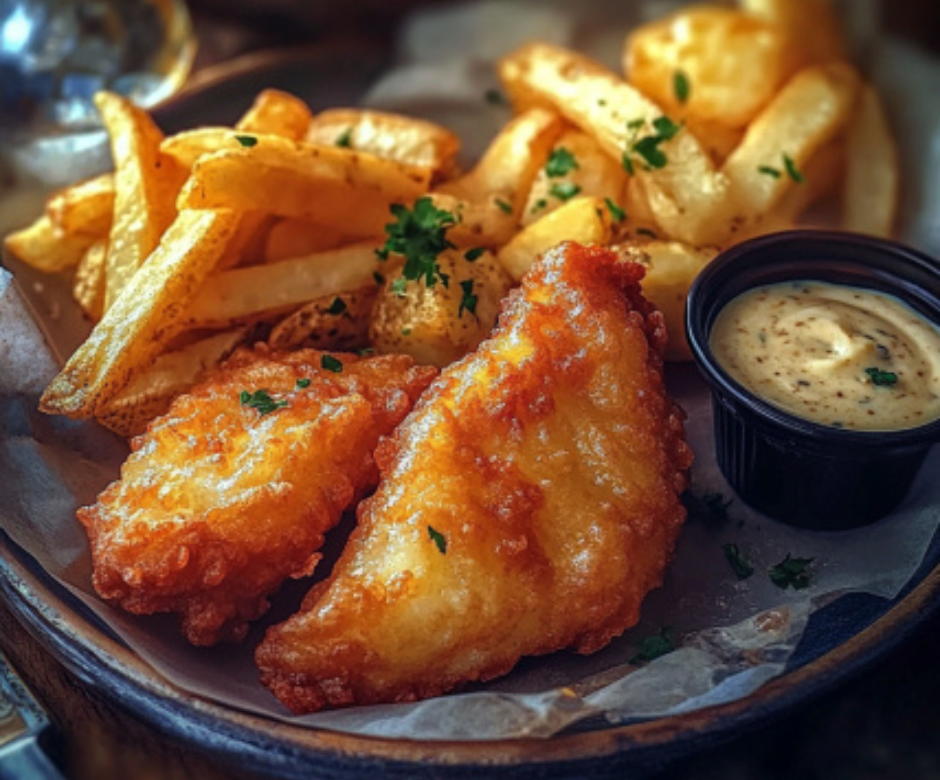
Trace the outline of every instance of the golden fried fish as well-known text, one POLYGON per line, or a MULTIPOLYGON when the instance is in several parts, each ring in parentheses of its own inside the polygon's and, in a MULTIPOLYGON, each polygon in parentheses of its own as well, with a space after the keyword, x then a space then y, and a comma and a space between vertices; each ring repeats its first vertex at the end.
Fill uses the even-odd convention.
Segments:
POLYGON ((261 346, 241 351, 188 393, 175 400, 167 414, 154 421, 145 434, 135 439, 119 480, 106 489, 95 505, 77 511, 89 535, 94 563, 93 582, 100 595, 134 613, 178 612, 185 636, 196 646, 242 639, 250 622, 267 610, 269 595, 288 578, 308 575, 317 563, 324 533, 336 524, 344 511, 379 481, 373 454, 380 437, 393 431, 437 372, 433 369, 415 367, 410 357, 392 356, 364 359, 309 350, 278 354, 261 346))
POLYGON ((684 438, 681 410, 666 396, 662 377, 663 319, 639 294, 643 269, 604 249, 567 244, 545 255, 506 301, 495 333, 473 353, 444 371, 377 455, 382 481, 374 496, 360 504, 358 525, 329 578, 311 590, 298 614, 270 629, 255 654, 263 682, 290 710, 305 712, 345 705, 408 701, 438 695, 467 682, 489 679, 509 671, 521 657, 571 647, 583 653, 595 651, 636 622, 644 595, 659 584, 686 513, 680 501, 692 457, 684 438))

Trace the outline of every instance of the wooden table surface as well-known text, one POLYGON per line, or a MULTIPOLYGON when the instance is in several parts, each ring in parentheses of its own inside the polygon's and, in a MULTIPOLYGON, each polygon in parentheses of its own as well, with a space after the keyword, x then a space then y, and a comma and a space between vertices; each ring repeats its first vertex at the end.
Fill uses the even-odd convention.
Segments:
MULTIPOLYGON (((838 688, 757 729, 666 769, 656 780, 784 780, 824 778, 828 780, 914 780, 940 777, 940 662, 940 615, 924 623, 904 644, 838 688)), ((215 765, 197 752, 166 741, 132 716, 124 715, 62 668, 19 624, 4 605, 0 604, 0 646, 36 695, 49 708, 57 734, 49 749, 69 780, 179 780, 238 780, 249 777, 215 765)), ((306 41, 349 32, 335 13, 308 13, 303 22, 293 22, 283 13, 273 21, 248 4, 206 0, 193 3, 197 30, 203 42, 198 67, 254 49, 279 43, 306 41), (232 15, 232 8, 240 9, 243 15, 232 15)), ((886 26, 940 52, 940 1, 886 3, 886 26)), ((360 32, 388 37, 395 13, 412 2, 364 4, 370 14, 354 17, 360 32)))

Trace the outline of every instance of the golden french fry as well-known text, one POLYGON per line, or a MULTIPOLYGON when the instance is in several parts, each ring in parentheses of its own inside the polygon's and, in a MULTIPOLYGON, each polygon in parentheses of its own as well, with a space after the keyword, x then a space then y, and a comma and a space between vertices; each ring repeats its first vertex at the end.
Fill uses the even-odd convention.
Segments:
POLYGON ((162 134, 148 114, 125 98, 113 93, 99 92, 94 99, 109 135, 114 165, 114 209, 108 247, 105 301, 106 309, 111 307, 136 271, 155 248, 175 215, 174 200, 183 175, 171 160, 160 153, 162 134))
POLYGON ((557 111, 535 108, 523 112, 506 124, 491 142, 474 168, 463 176, 440 185, 434 192, 479 204, 488 203, 500 211, 511 215, 515 224, 521 219, 528 193, 539 170, 544 164, 554 143, 565 127, 557 111))
POLYGON ((758 216, 771 213, 788 190, 804 183, 803 168, 815 152, 842 131, 852 108, 857 90, 858 77, 850 67, 840 64, 805 69, 792 79, 749 127, 743 141, 724 163, 723 170, 731 183, 739 225, 745 225, 758 216))
POLYGON ((77 266, 73 283, 73 297, 87 317, 97 323, 104 314, 105 275, 106 269, 107 245, 106 240, 99 240, 90 246, 77 266))
POLYGON ((331 295, 310 302, 289 315, 274 326, 267 341, 273 349, 291 349, 303 346, 309 346, 317 349, 335 351, 354 351, 368 346, 371 314, 379 291, 378 283, 374 283, 369 286, 335 295, 331 295))
POLYGON ((82 234, 92 235, 95 239, 107 237, 110 231, 115 198, 113 174, 108 173, 87 180, 63 189, 52 196, 46 204, 46 213, 58 229, 69 235, 82 234))
POLYGON ((230 211, 181 211, 147 261, 128 281, 125 291, 105 313, 88 338, 70 358, 63 369, 44 392, 40 407, 45 412, 81 418, 94 416, 161 352, 165 345, 183 329, 183 317, 188 305, 222 255, 237 226, 237 216, 230 211))
POLYGON ((516 236, 498 251, 497 258, 504 269, 518 282, 536 259, 549 249, 564 241, 569 240, 585 244, 609 244, 611 237, 611 214, 603 198, 580 196, 569 201, 559 208, 521 230, 516 236))
POLYGON ((275 89, 267 89, 260 92, 249 109, 236 124, 236 130, 245 133, 266 133, 296 141, 303 140, 313 119, 313 115, 306 103, 291 94, 275 89))
POLYGON ((523 47, 499 61, 499 73, 504 87, 517 107, 548 105, 596 139, 609 155, 632 171, 641 182, 660 229, 666 234, 694 245, 713 243, 729 218, 726 176, 715 168, 708 153, 691 133, 684 132, 668 119, 657 105, 638 90, 596 62, 569 50, 548 44, 536 43, 523 47))
POLYGON ((606 153, 592 137, 579 130, 569 130, 562 134, 551 151, 547 163, 539 169, 528 196, 521 220, 522 225, 527 225, 538 220, 561 206, 571 198, 579 194, 610 200, 615 210, 622 207, 621 200, 627 177, 623 167, 606 153))
POLYGON ((616 247, 623 255, 646 267, 646 273, 641 283, 643 295, 661 311, 665 319, 667 335, 666 361, 684 361, 692 358, 685 336, 685 302, 690 287, 700 271, 717 255, 717 248, 695 248, 680 242, 653 240, 648 241, 632 241, 616 247))
POLYGON ((254 145, 220 151, 203 156, 195 162, 190 178, 180 193, 177 207, 200 209, 230 208, 239 211, 259 209, 278 216, 303 218, 325 225, 341 225, 345 234, 358 238, 381 236, 392 204, 411 202, 426 191, 429 179, 429 169, 413 167, 352 150, 297 143, 273 136, 256 136, 254 145))
POLYGON ((794 72, 794 64, 788 56, 786 36, 774 24, 736 9, 701 5, 681 10, 665 18, 640 26, 627 36, 624 53, 624 68, 629 82, 675 117, 739 128, 751 121, 770 100, 784 81, 794 72))
POLYGON ((460 139, 452 131, 428 121, 396 114, 365 109, 341 108, 320 112, 311 124, 305 140, 318 144, 343 146, 407 164, 429 168, 436 178, 456 171, 456 157, 460 147, 460 139))
POLYGON ((375 254, 376 243, 365 242, 333 250, 271 264, 232 269, 215 274, 199 292, 185 313, 187 328, 216 327, 288 310, 311 301, 361 288, 376 283, 374 275, 382 272, 382 263, 375 254))
POLYGON ((150 367, 138 375, 98 413, 97 418, 100 423, 123 436, 130 437, 143 433, 154 418, 165 413, 175 397, 191 388, 212 368, 219 364, 244 339, 244 329, 234 329, 192 343, 178 350, 161 354, 150 367))
POLYGON ((720 167, 741 142, 747 128, 734 128, 719 124, 715 122, 705 121, 695 118, 686 118, 688 129, 699 141, 702 146, 706 149, 715 165, 720 167))
POLYGON ((407 281, 402 292, 392 287, 400 277, 400 263, 390 269, 373 311, 370 333, 371 342, 378 352, 411 355, 418 363, 446 366, 474 349, 489 333, 495 323, 501 301, 511 286, 510 278, 490 252, 485 252, 473 262, 466 260, 463 251, 445 250, 437 258, 440 271, 450 279, 446 285, 440 279, 430 287, 422 280, 407 281))
POLYGON ((339 228, 331 226, 318 224, 302 218, 287 218, 277 221, 268 231, 262 252, 263 262, 271 263, 293 258, 302 257, 319 252, 337 248, 349 242, 339 228))
POLYGON ((785 36, 788 56, 796 68, 825 64, 846 59, 847 54, 845 42, 838 16, 829 0, 738 0, 743 10, 755 17, 774 24, 785 36))
POLYGON ((4 240, 4 249, 24 263, 43 272, 56 273, 78 265, 87 250, 95 241, 95 236, 86 234, 65 234, 55 226, 47 214, 43 215, 30 225, 7 235, 4 240))
POLYGON ((899 167, 897 151, 878 93, 869 85, 864 85, 847 129, 846 152, 846 171, 843 190, 843 225, 845 229, 886 237, 891 236, 896 214, 899 194, 899 167))

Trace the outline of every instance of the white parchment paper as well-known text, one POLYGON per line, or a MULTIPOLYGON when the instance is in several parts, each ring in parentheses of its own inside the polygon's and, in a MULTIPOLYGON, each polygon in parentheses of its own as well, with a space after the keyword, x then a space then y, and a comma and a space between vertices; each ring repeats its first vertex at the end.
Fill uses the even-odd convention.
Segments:
MULTIPOLYGON (((297 605, 307 583, 292 584, 277 598, 270 616, 251 632, 244 646, 195 650, 183 641, 169 617, 134 618, 101 602, 91 589, 88 546, 73 513, 116 477, 127 448, 122 441, 97 427, 44 416, 36 411, 36 395, 55 372, 56 352, 44 342, 8 273, 0 271, 0 518, 4 531, 102 618, 159 673, 190 692, 238 708, 317 727, 389 737, 472 740, 551 736, 577 720, 601 713, 612 721, 665 716, 743 697, 784 670, 812 612, 845 592, 862 592, 893 599, 915 573, 940 523, 940 450, 934 449, 906 501, 891 517, 866 528, 840 533, 815 533, 772 522, 733 500, 726 522, 693 519, 685 526, 664 585, 645 601, 641 623, 600 652, 587 658, 564 652, 521 662, 512 675, 466 692, 415 704, 358 708, 297 718, 289 715, 259 684, 250 656, 266 622, 282 619, 297 605), (810 588, 782 591, 770 582, 766 571, 788 554, 813 559, 810 588), (630 663, 643 639, 661 632, 668 626, 679 649, 647 664, 630 663), (720 546, 735 542, 754 565, 755 575, 741 582, 733 575, 720 546)), ((464 155, 472 160, 506 117, 506 108, 488 104, 483 95, 497 85, 491 60, 532 37, 587 49, 616 67, 624 30, 642 15, 655 15, 674 3, 627 4, 604 1, 580 4, 578 13, 562 2, 477 3, 421 13, 402 33, 401 66, 378 84, 367 101, 370 105, 428 116, 454 128, 465 141, 464 155)), ((892 42, 863 42, 870 68, 889 102, 901 142, 906 178, 902 237, 929 252, 940 255, 940 224, 936 212, 940 183, 940 104, 924 99, 940 82, 940 65, 921 53, 892 42)), ((696 455, 692 486, 699 495, 717 492, 734 498, 715 467, 707 391, 692 366, 671 368, 668 385, 688 412, 687 435, 696 455)), ((33 316, 47 322, 68 300, 64 299, 33 316)))

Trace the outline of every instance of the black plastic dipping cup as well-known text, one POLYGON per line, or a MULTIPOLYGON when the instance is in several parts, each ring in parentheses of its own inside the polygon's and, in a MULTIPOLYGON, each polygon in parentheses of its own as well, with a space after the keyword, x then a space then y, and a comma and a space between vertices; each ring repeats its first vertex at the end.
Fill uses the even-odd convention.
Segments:
POLYGON ((795 525, 822 530, 843 530, 868 524, 890 513, 906 495, 932 444, 940 441, 940 419, 915 428, 893 431, 860 431, 823 426, 793 415, 761 399, 730 376, 715 360, 709 345, 710 332, 720 310, 735 297, 757 286, 800 280, 812 280, 864 288, 894 295, 932 322, 940 326, 940 263, 923 254, 898 243, 857 234, 815 231, 789 231, 752 239, 723 252, 700 273, 687 297, 686 330, 691 352, 711 389, 717 462, 728 483, 746 504, 775 519, 795 525))

